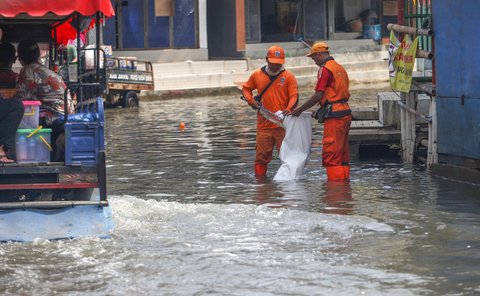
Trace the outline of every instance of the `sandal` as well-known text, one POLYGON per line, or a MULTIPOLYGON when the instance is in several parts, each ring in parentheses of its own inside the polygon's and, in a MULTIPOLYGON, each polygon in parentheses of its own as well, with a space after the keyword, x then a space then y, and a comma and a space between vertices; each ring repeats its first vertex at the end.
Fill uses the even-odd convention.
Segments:
POLYGON ((2 154, 1 156, 0 154, 0 163, 12 163, 15 161, 13 160, 8 158, 6 154, 2 154))
POLYGON ((0 163, 11 163, 15 161, 13 160, 8 158, 8 157, 5 152, 4 147, 4 145, 0 145, 0 163))

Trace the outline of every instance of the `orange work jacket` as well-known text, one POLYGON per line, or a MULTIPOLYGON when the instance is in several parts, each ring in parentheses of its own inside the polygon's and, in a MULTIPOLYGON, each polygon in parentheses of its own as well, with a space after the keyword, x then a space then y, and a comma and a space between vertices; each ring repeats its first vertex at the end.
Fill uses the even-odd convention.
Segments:
MULTIPOLYGON (((288 110, 292 110, 298 100, 298 88, 295 76, 289 71, 286 70, 279 74, 279 75, 273 83, 262 96, 261 101, 263 107, 272 112, 288 110)), ((243 84, 242 92, 249 105, 253 105, 254 99, 253 90, 257 90, 257 94, 260 95, 270 82, 270 76, 264 71, 265 67, 254 71, 249 78, 247 82, 243 84)), ((257 129, 264 129, 277 128, 279 126, 265 119, 258 111, 257 116, 257 129)))
POLYGON ((351 113, 349 106, 347 102, 350 96, 349 89, 349 80, 348 75, 346 71, 342 66, 332 59, 327 61, 324 66, 327 69, 332 73, 333 77, 333 81, 327 87, 321 100, 321 104, 324 105, 327 100, 332 104, 330 113, 327 116, 331 118, 340 117, 347 115, 351 113))

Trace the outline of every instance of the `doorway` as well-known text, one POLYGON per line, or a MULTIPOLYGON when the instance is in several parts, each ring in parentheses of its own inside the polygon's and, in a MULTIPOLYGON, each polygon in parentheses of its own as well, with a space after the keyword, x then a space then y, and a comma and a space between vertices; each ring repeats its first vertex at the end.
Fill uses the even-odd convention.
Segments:
POLYGON ((299 32, 299 23, 301 15, 300 6, 301 8, 301 1, 297 0, 282 0, 278 1, 266 0, 261 0, 261 16, 262 24, 261 26, 262 42, 281 42, 294 41, 299 32))

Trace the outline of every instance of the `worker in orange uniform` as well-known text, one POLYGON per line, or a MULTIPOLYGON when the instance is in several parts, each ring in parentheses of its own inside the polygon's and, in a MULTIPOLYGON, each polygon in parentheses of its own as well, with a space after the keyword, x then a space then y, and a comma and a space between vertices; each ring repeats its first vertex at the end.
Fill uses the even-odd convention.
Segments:
POLYGON ((328 180, 332 181, 349 179, 350 175, 348 134, 350 129, 352 119, 351 112, 348 102, 350 96, 349 89, 349 80, 348 75, 344 68, 339 64, 330 56, 328 43, 322 42, 317 42, 312 47, 307 57, 311 57, 319 67, 315 89, 315 94, 304 104, 286 115, 298 116, 304 111, 312 107, 316 104, 326 107, 328 111, 324 122, 324 126, 322 160, 322 165, 326 168, 328 180))
MULTIPOLYGON (((289 113, 295 106, 298 100, 298 88, 296 79, 292 73, 284 69, 285 57, 285 52, 280 46, 273 46, 268 49, 266 57, 267 65, 254 71, 249 78, 247 82, 243 84, 242 93, 246 101, 253 109, 257 109, 261 106, 266 109, 274 113, 279 111, 289 113), (255 89, 257 91, 257 95, 252 94, 255 89)), ((285 135, 285 129, 271 122, 265 118, 258 111, 257 116, 256 151, 256 155, 254 169, 256 176, 265 176, 267 171, 267 165, 272 159, 274 145, 278 152, 285 135)))

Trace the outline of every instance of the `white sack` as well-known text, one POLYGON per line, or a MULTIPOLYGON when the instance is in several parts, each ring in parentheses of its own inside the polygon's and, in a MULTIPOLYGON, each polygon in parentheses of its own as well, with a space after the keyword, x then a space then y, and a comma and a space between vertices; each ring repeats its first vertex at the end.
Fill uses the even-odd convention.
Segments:
POLYGON ((312 129, 311 122, 311 112, 303 112, 299 117, 286 116, 283 122, 286 130, 286 134, 280 150, 279 157, 282 163, 274 178, 275 181, 285 181, 298 179, 302 175, 304 167, 310 154, 311 148, 312 129))

